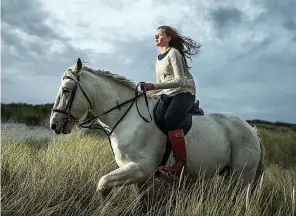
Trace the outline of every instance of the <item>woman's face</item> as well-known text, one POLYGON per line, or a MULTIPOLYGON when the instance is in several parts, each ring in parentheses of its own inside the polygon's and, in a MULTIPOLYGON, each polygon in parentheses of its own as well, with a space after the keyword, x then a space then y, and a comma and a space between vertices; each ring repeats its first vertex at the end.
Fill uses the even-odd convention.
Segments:
POLYGON ((167 36, 167 34, 166 34, 164 29, 161 28, 157 30, 155 34, 155 44, 156 46, 165 47, 169 45, 169 40, 170 42, 171 37, 167 36))

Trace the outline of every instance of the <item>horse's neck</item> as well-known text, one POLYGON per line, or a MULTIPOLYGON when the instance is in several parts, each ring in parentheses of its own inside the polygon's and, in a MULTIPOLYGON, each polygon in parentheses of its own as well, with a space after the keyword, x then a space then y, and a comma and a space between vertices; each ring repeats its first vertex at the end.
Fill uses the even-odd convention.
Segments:
MULTIPOLYGON (((118 124, 111 137, 111 142, 115 157, 118 164, 124 163, 132 158, 148 158, 153 161, 152 158, 158 159, 154 161, 160 160, 164 150, 165 137, 161 137, 161 133, 157 134, 157 130, 153 123, 148 125, 139 115, 138 110, 146 119, 150 120, 150 118, 145 101, 145 98, 142 96, 137 99, 137 105, 134 103, 130 110, 126 114, 122 120, 118 124), (129 148, 132 144, 133 148, 129 148), (145 152, 145 156, 143 155, 143 151, 145 152)), ((97 116, 105 111, 109 110, 115 106, 135 97, 135 90, 113 81, 106 78, 99 78, 101 79, 88 80, 89 89, 92 89, 92 110, 97 116)), ((132 103, 128 103, 119 108, 99 118, 103 126, 107 126, 112 130, 125 113, 131 104, 132 103)), ((152 111, 155 104, 156 100, 148 98, 147 97, 151 116, 153 116, 152 111)))
MULTIPOLYGON (((96 83, 92 86, 93 90, 92 97, 93 104, 92 105, 92 112, 97 116, 126 101, 135 97, 135 90, 121 84, 117 83, 113 80, 107 77, 103 77, 99 79, 96 79, 96 83)), ((124 105, 119 108, 114 110, 109 113, 104 115, 99 118, 100 121, 107 126, 112 129, 124 114, 131 104, 131 102, 124 105)), ((128 125, 130 120, 131 122, 128 129, 132 129, 133 125, 132 121, 138 118, 144 123, 145 123, 139 116, 136 106, 136 102, 135 102, 124 118, 121 120, 120 124, 125 123, 123 124, 128 125)), ((141 97, 137 99, 137 103, 139 110, 144 117, 150 119, 145 101, 142 95, 141 97)), ((151 113, 154 102, 152 99, 148 99, 150 112, 151 113)))

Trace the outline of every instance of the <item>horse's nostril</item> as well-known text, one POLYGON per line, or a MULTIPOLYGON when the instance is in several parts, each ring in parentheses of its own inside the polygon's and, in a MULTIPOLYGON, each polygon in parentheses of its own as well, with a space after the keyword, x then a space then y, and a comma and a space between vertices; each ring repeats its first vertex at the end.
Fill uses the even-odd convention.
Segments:
POLYGON ((55 130, 56 128, 56 124, 52 124, 50 128, 52 129, 50 130, 55 130))

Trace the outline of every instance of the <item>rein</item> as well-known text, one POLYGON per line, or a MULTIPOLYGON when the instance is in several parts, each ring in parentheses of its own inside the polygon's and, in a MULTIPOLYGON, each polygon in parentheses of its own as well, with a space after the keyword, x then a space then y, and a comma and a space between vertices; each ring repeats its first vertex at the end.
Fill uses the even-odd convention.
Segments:
MULTIPOLYGON (((114 126, 112 130, 108 133, 109 132, 105 131, 108 136, 108 137, 112 134, 115 129, 119 124, 123 118, 127 115, 128 112, 136 101, 136 106, 138 113, 143 120, 148 123, 152 121, 152 117, 150 113, 147 96, 146 92, 144 89, 143 93, 139 94, 138 89, 137 91, 139 85, 140 85, 144 82, 141 82, 137 84, 135 91, 135 97, 132 98, 104 112, 99 115, 92 118, 83 122, 78 124, 78 127, 92 129, 91 127, 95 122, 95 120, 102 116, 111 112, 116 109, 118 109, 123 106, 131 102, 130 106, 128 108, 122 116, 114 126), (147 107, 150 118, 150 120, 147 120, 140 112, 138 108, 137 99, 143 95, 145 99, 146 108, 147 107), (85 126, 88 124, 90 124, 89 126, 85 126)), ((99 129, 101 128, 97 128, 95 129, 99 129)), ((105 129, 104 126, 103 129, 105 129)))
POLYGON ((68 121, 74 121, 78 122, 77 126, 80 128, 97 129, 102 129, 108 137, 108 139, 113 153, 113 149, 112 149, 110 137, 113 132, 132 107, 135 102, 138 113, 143 120, 148 123, 152 121, 152 117, 150 113, 147 96, 145 88, 141 94, 140 95, 138 89, 139 85, 143 84, 145 82, 141 82, 136 85, 135 93, 134 97, 120 104, 117 104, 117 106, 113 107, 97 116, 83 122, 79 123, 79 120, 72 114, 71 113, 71 109, 77 89, 79 86, 82 91, 83 94, 86 98, 91 108, 91 103, 89 98, 84 90, 80 84, 80 74, 78 70, 78 75, 76 79, 70 76, 66 76, 64 79, 68 78, 69 79, 73 79, 71 80, 75 81, 75 86, 72 92, 69 100, 65 108, 66 109, 61 109, 53 108, 52 111, 62 113, 68 116, 68 121), (119 108, 129 103, 131 103, 128 108, 117 122, 113 127, 111 131, 109 132, 105 129, 109 129, 110 128, 104 127, 93 127, 93 125, 98 118, 113 111, 114 110, 119 108), (144 96, 146 107, 147 107, 150 118, 150 120, 147 120, 140 112, 138 108, 137 99, 143 95, 144 96))

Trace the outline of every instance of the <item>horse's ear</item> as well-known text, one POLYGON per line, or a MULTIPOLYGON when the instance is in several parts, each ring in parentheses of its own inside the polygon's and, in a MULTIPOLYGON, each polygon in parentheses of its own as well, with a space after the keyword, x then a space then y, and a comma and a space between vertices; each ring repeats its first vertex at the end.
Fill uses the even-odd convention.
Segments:
POLYGON ((81 71, 82 66, 82 62, 80 58, 78 58, 77 62, 76 66, 77 65, 78 72, 80 69, 81 71))

